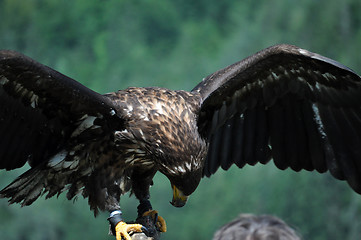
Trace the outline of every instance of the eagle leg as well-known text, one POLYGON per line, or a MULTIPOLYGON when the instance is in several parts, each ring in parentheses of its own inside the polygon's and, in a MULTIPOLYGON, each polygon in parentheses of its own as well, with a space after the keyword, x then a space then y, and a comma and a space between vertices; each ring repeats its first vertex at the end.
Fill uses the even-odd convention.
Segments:
POLYGON ((137 208, 138 214, 137 222, 141 224, 146 227, 150 236, 158 236, 160 232, 166 232, 166 225, 165 221, 162 217, 158 216, 158 212, 152 209, 152 206, 149 200, 150 196, 149 188, 153 183, 152 179, 155 173, 154 170, 144 172, 143 170, 134 170, 132 177, 132 188, 135 195, 139 201, 139 204, 137 208))
POLYGON ((154 223, 159 231, 162 232, 166 232, 167 229, 165 220, 164 219, 164 218, 158 215, 158 211, 154 210, 149 210, 144 213, 143 212, 143 216, 150 216, 154 221, 154 223))
MULTIPOLYGON (((158 211, 152 209, 152 207, 150 201, 147 199, 142 199, 144 200, 140 200, 140 202, 137 208, 138 210, 138 218, 149 217, 152 219, 153 219, 153 224, 159 232, 166 232, 166 223, 163 217, 162 217, 158 215, 158 211)), ((147 225, 146 225, 147 227, 149 226, 147 225)))
POLYGON ((147 231, 145 227, 140 224, 129 224, 125 223, 122 219, 122 213, 120 210, 116 210, 111 213, 109 218, 108 219, 109 222, 113 233, 116 237, 116 240, 124 240, 122 239, 128 240, 132 240, 129 234, 129 233, 147 231))

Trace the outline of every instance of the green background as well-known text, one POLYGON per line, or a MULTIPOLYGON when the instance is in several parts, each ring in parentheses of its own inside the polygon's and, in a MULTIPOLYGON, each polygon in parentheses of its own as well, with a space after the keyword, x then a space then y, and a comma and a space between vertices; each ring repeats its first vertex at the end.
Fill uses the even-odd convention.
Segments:
MULTIPOLYGON (((282 43, 294 44, 334 59, 361 73, 361 2, 357 0, 278 0, 245 1, 219 0, 97 0, 0 0, 0 48, 17 50, 81 82, 94 90, 104 93, 132 86, 156 86, 178 89, 190 90, 204 77, 217 70, 271 45, 282 43)), ((361 197, 353 192, 345 183, 334 180, 330 175, 305 172, 280 171, 271 163, 265 166, 246 167, 240 170, 235 166, 225 173, 222 169, 209 179, 204 179, 185 207, 179 210, 170 205, 171 191, 169 181, 158 173, 152 192, 152 204, 168 222, 168 232, 161 238, 170 240, 199 239, 211 239, 213 234, 220 226, 236 217, 240 213, 272 214, 280 217, 298 230, 304 238, 317 240, 342 239, 351 240, 358 239, 361 234, 361 197)), ((0 240, 113 239, 108 233, 107 212, 94 219, 85 200, 81 197, 73 204, 62 196, 45 201, 43 197, 29 207, 9 206, 4 198, 0 200, 0 240)), ((126 194, 121 201, 125 218, 130 221, 135 217, 137 201, 126 194)), ((24 169, 11 172, 0 171, 0 188, 4 187, 24 169)))

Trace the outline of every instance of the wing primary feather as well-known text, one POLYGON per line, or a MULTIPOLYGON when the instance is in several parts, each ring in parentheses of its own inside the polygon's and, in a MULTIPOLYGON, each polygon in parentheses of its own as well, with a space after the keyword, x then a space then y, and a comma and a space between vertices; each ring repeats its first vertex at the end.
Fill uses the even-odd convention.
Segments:
POLYGON ((237 127, 235 131, 233 131, 234 137, 233 135, 233 140, 235 147, 232 152, 232 158, 231 156, 232 162, 233 162, 240 168, 242 168, 245 164, 245 162, 242 156, 243 156, 244 142, 244 115, 243 113, 234 117, 234 123, 237 127))
POLYGON ((247 109, 245 113, 244 112, 245 117, 244 122, 244 127, 243 132, 244 130, 244 136, 245 140, 244 143, 243 158, 246 163, 251 165, 255 165, 257 162, 254 155, 255 147, 256 132, 257 118, 257 113, 255 109, 247 109))
POLYGON ((0 137, 1 135, 0 142, 0 160, 1 158, 0 165, 0 169, 4 169, 6 167, 6 163, 4 157, 3 159, 3 155, 5 155, 6 151, 6 144, 4 136, 6 136, 5 133, 6 129, 7 131, 6 124, 5 120, 4 120, 0 122, 0 137))
POLYGON ((338 121, 341 125, 342 126, 348 126, 348 130, 349 134, 347 134, 347 145, 350 149, 348 152, 352 157, 347 159, 352 159, 357 168, 357 175, 361 177, 361 163, 360 159, 361 153, 361 123, 360 119, 358 119, 354 112, 354 110, 350 108, 346 109, 343 108, 339 109, 340 113, 338 116, 339 117, 338 121), (347 121, 347 124, 342 124, 345 121, 347 121))
POLYGON ((284 127, 285 125, 284 118, 284 114, 282 106, 277 102, 276 104, 269 108, 267 115, 269 123, 268 121, 270 132, 270 141, 272 152, 272 156, 276 166, 282 170, 286 169, 289 165, 285 156, 285 150, 284 152, 285 144, 285 139, 284 141, 285 131, 284 127))
POLYGON ((342 138, 341 132, 338 125, 333 116, 334 112, 330 108, 329 106, 321 104, 312 103, 312 109, 315 121, 317 126, 317 130, 324 146, 325 152, 325 158, 327 165, 327 167, 333 176, 338 179, 343 180, 346 178, 345 173, 340 161, 340 154, 342 150, 343 146, 339 146, 334 144, 335 139, 342 138))
MULTIPOLYGON (((358 134, 361 133, 361 108, 357 108, 359 109, 349 109, 351 112, 352 116, 349 118, 353 127, 354 127, 354 134, 357 136, 358 140, 358 145, 354 147, 359 151, 360 151, 361 147, 361 135, 358 134)), ((357 156, 360 156, 361 154, 359 154, 357 155, 355 160, 358 168, 358 176, 361 176, 361 162, 359 158, 357 160, 357 156)), ((357 189, 358 188, 357 192, 361 193, 361 190, 360 192, 361 187, 359 182, 357 189)))
POLYGON ((224 101, 221 107, 218 112, 218 126, 223 125, 226 119, 227 111, 226 101, 225 103, 224 101))
POLYGON ((215 173, 220 165, 220 156, 219 147, 221 143, 221 137, 222 133, 219 131, 217 131, 212 137, 210 144, 208 156, 209 170, 210 174, 211 174, 215 173))
POLYGON ((36 151, 33 152, 33 158, 31 162, 30 160, 30 164, 31 166, 35 166, 45 157, 43 156, 49 157, 49 149, 46 149, 47 144, 49 140, 48 139, 43 132, 40 131, 35 134, 37 135, 35 143, 36 147, 36 151))
POLYGON ((218 123, 218 119, 219 111, 215 110, 215 111, 212 116, 211 129, 212 130, 208 132, 211 133, 209 134, 214 133, 217 131, 218 123))
POLYGON ((6 151, 4 151, 2 156, 2 160, 5 164, 5 168, 6 170, 10 170, 17 167, 17 162, 13 158, 13 154, 16 150, 17 145, 16 140, 16 135, 12 133, 16 133, 18 131, 17 127, 19 124, 19 119, 15 118, 14 118, 12 119, 11 120, 11 124, 7 124, 7 127, 5 131, 2 136, 2 137, 8 141, 0 143, 4 146, 1 147, 6 151))
POLYGON ((307 130, 304 117, 302 111, 303 100, 299 99, 293 99, 292 102, 292 107, 294 116, 293 119, 293 123, 295 127, 295 136, 293 137, 297 138, 297 150, 296 154, 298 155, 299 163, 303 169, 310 171, 314 170, 314 167, 311 159, 309 146, 309 142, 307 138, 307 130))
MULTIPOLYGON (((361 133, 361 107, 360 108, 354 109, 352 109, 348 110, 351 112, 352 116, 352 123, 356 130, 354 131, 357 133, 361 133)), ((360 136, 361 138, 361 135, 360 136)))
POLYGON ((218 142, 217 133, 218 117, 219 113, 217 110, 213 113, 212 118, 211 125, 211 129, 208 133, 209 135, 207 136, 209 140, 209 147, 207 157, 204 168, 203 174, 208 177, 210 177, 217 169, 219 167, 218 150, 219 143, 218 142), (214 172, 213 171, 214 168, 216 168, 214 172))
POLYGON ((11 169, 14 169, 22 166, 22 162, 16 161, 17 159, 21 159, 23 155, 22 142, 23 144, 24 134, 22 133, 18 134, 20 135, 13 136, 13 137, 10 142, 7 157, 6 155, 5 159, 8 158, 8 162, 12 162, 6 166, 11 169))
POLYGON ((213 174, 210 173, 210 168, 209 164, 210 160, 210 153, 209 151, 206 157, 203 169, 203 171, 202 175, 208 177, 209 177, 213 174))
POLYGON ((329 106, 325 109, 327 109, 327 115, 322 115, 325 128, 327 134, 331 145, 334 150, 335 154, 335 160, 336 164, 339 169, 343 174, 341 180, 346 179, 350 186, 357 192, 361 193, 360 182, 361 182, 358 170, 357 164, 354 163, 360 159, 353 157, 352 141, 356 141, 352 137, 353 133, 350 133, 354 130, 350 126, 346 119, 348 118, 343 115, 340 109, 332 108, 329 106))
POLYGON ((264 86, 262 89, 263 98, 263 102, 264 102, 267 107, 268 105, 268 107, 273 105, 277 99, 275 96, 274 89, 274 87, 277 83, 273 76, 270 74, 265 81, 264 86))
MULTIPOLYGON (((334 154, 331 147, 326 139, 321 140, 321 136, 318 129, 321 126, 318 126, 311 106, 311 103, 306 100, 302 101, 301 113, 303 117, 303 123, 305 127, 307 136, 306 144, 307 144, 309 151, 310 158, 313 166, 317 171, 321 173, 326 172, 328 168, 326 162, 326 154, 330 158, 334 158, 334 154)), ((335 168, 334 174, 342 175, 338 172, 337 172, 335 168)))
POLYGON ((229 168, 232 164, 230 156, 232 151, 233 151, 233 148, 238 148, 234 144, 231 137, 232 137, 233 128, 232 119, 229 119, 222 128, 222 141, 221 143, 222 145, 220 153, 220 164, 223 170, 228 170, 229 168))
POLYGON ((285 157, 289 163, 290 166, 292 170, 296 171, 300 171, 302 169, 300 165, 298 157, 299 157, 299 155, 298 150, 300 142, 299 144, 295 123, 296 125, 296 120, 294 114, 293 106, 291 103, 293 96, 287 95, 282 98, 282 103, 284 110, 284 114, 285 120, 284 124, 285 144, 284 149, 285 153, 285 157))
POLYGON ((335 121, 336 121, 338 126, 340 126, 340 137, 336 138, 334 144, 336 144, 341 148, 340 157, 340 163, 346 176, 347 180, 351 186, 355 191, 360 192, 361 190, 361 165, 360 161, 361 151, 361 145, 360 140, 358 134, 353 126, 351 122, 352 118, 352 114, 349 109, 335 108, 337 109, 333 109, 335 121))
POLYGON ((271 152, 268 146, 269 140, 269 134, 267 124, 267 119, 266 112, 263 106, 259 106, 255 109, 257 116, 256 136, 255 143, 254 156, 256 161, 261 163, 264 164, 268 163, 271 157, 271 152))

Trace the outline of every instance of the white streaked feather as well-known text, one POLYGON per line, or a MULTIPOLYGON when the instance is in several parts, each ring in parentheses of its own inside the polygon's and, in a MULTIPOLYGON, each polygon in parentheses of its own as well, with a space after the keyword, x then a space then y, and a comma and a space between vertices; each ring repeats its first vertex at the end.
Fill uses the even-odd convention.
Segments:
POLYGON ((280 77, 275 73, 273 72, 271 72, 272 75, 275 80, 279 80, 280 77))
POLYGON ((301 49, 297 50, 299 51, 299 53, 304 55, 308 55, 308 51, 301 49))
POLYGON ((70 170, 75 168, 77 167, 79 163, 79 159, 75 159, 77 160, 67 161, 63 161, 62 164, 62 168, 66 169, 70 169, 70 170))
POLYGON ((87 129, 88 129, 94 125, 94 120, 97 118, 93 116, 89 116, 85 118, 82 122, 72 134, 71 137, 73 137, 77 136, 87 129))
POLYGON ((174 169, 177 169, 175 170, 181 173, 186 173, 187 172, 185 168, 182 166, 178 166, 174 169))
POLYGON ((154 106, 154 111, 155 109, 158 113, 159 114, 161 115, 165 113, 164 112, 162 106, 158 101, 154 106))
POLYGON ((39 197, 43 191, 44 184, 40 183, 38 183, 38 184, 34 186, 35 187, 30 190, 32 191, 30 191, 26 194, 26 198, 23 200, 27 201, 25 200, 31 200, 35 199, 39 197))
POLYGON ((9 80, 7 78, 3 77, 1 77, 0 80, 0 85, 5 85, 9 80))
POLYGON ((146 121, 150 121, 151 120, 147 117, 149 116, 141 116, 142 120, 146 121))
POLYGON ((186 162, 185 165, 185 167, 189 170, 193 169, 192 168, 192 164, 193 166, 192 162, 186 162))
POLYGON ((91 174, 89 173, 92 173, 92 168, 88 167, 90 168, 83 169, 81 173, 82 176, 86 176, 91 174))
POLYGON ((75 168, 79 165, 79 160, 74 160, 70 166, 69 165, 69 169, 71 169, 71 170, 75 168))
POLYGON ((127 116, 130 117, 132 116, 133 106, 129 105, 128 104, 127 108, 124 109, 124 111, 125 111, 127 116))
MULTIPOLYGON (((59 163, 65 159, 68 153, 67 151, 63 150, 61 151, 52 157, 49 161, 47 165, 52 168, 53 168, 59 164, 59 163)), ((57 168, 60 167, 59 165, 57 168)))

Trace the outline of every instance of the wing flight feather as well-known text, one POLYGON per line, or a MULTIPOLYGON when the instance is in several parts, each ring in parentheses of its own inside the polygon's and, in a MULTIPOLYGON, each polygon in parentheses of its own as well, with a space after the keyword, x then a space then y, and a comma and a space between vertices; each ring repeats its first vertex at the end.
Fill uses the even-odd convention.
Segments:
POLYGON ((258 162, 265 163, 272 158, 278 168, 285 169, 289 167, 296 171, 303 169, 324 172, 329 170, 334 177, 347 181, 356 192, 361 193, 361 142, 360 138, 361 130, 361 79, 356 73, 336 61, 291 45, 277 45, 259 52, 241 61, 231 65, 208 76, 191 91, 200 93, 202 100, 199 116, 198 125, 200 134, 210 142, 210 146, 204 169, 204 175, 209 176, 217 171, 219 165, 226 169, 233 163, 241 168, 245 163, 253 165, 258 162), (217 153, 221 149, 223 154, 217 153))
POLYGON ((84 117, 93 116, 103 123, 103 131, 112 124, 122 124, 120 113, 115 113, 116 109, 110 99, 93 91, 74 80, 19 53, 2 49, 0 56, 0 168, 9 170, 23 166, 28 160, 31 166, 35 166, 46 160, 66 145, 84 117))

